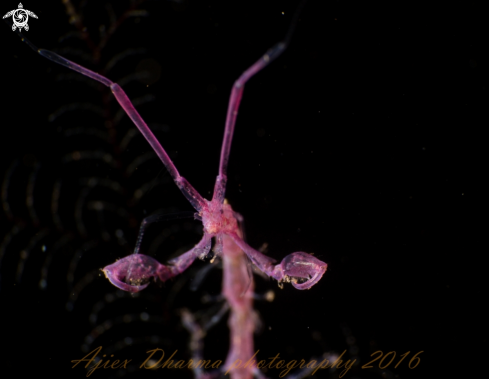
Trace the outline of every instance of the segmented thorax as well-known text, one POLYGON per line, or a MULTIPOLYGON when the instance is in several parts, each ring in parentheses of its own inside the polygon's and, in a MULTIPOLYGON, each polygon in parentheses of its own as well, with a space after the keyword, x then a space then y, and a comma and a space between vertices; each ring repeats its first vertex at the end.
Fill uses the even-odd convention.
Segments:
POLYGON ((230 232, 238 233, 238 224, 234 212, 231 207, 226 201, 224 204, 218 204, 207 201, 207 207, 201 211, 202 222, 204 227, 205 232, 211 235, 216 235, 222 233, 232 233, 230 232))

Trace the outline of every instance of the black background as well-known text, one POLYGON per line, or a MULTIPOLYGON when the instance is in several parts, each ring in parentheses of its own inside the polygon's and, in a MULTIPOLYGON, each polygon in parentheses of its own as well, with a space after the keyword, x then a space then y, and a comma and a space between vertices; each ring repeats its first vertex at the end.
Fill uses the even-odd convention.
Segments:
MULTIPOLYGON (((247 241, 256 248, 267 242, 268 254, 279 260, 293 251, 309 251, 330 265, 322 280, 309 291, 299 291, 287 284, 281 291, 275 282, 257 278, 257 293, 274 290, 275 301, 255 303, 263 324, 254 341, 262 359, 279 354, 288 361, 344 350, 364 365, 375 351, 403 353, 411 351, 406 361, 394 367, 350 370, 346 378, 413 378, 478 367, 488 354, 483 305, 487 300, 482 259, 487 252, 486 201, 488 100, 487 24, 481 7, 469 2, 439 7, 403 2, 395 5, 311 0, 304 8, 287 52, 246 84, 232 148, 227 196, 234 209, 244 215, 247 241), (421 363, 414 369, 407 368, 410 357, 421 350, 421 363)), ((216 268, 194 293, 187 289, 202 263, 178 280, 153 286, 137 297, 118 293, 97 270, 132 251, 141 219, 150 213, 192 211, 154 156, 143 164, 136 159, 151 150, 139 135, 123 150, 120 142, 132 127, 126 116, 115 126, 118 108, 107 89, 71 75, 67 70, 37 55, 4 24, 1 34, 2 109, 1 162, 2 188, 0 286, 2 341, 2 370, 26 374, 85 377, 86 371, 70 362, 83 356, 82 345, 91 350, 101 345, 116 358, 143 362, 147 350, 158 347, 189 360, 188 334, 181 325, 178 310, 185 307, 199 314, 218 305, 200 303, 204 294, 218 295, 221 273, 216 268), (48 120, 63 104, 86 103, 101 110, 101 115, 79 109, 48 120), (102 157, 67 163, 79 150, 109 154, 112 160, 105 164, 102 157), (52 212, 52 200, 56 183, 62 183, 58 211, 52 212), (46 289, 39 288, 43 268, 48 269, 46 289), (33 206, 26 206, 27 193, 33 188, 33 206), (141 202, 133 199, 138 188, 144 193, 141 202), (86 337, 92 332, 101 334, 88 344, 86 337), (106 188, 104 183, 119 183, 120 189, 106 188), (70 129, 82 132, 76 137, 66 135, 70 129), (90 316, 99 305, 97 320, 90 316), (97 213, 96 203, 106 207, 97 213), (45 260, 54 250, 49 266, 45 260)), ((147 1, 135 6, 148 15, 129 18, 116 29, 100 55, 85 41, 75 38, 59 39, 76 29, 62 3, 22 3, 40 18, 29 20, 28 38, 38 46, 55 51, 100 73, 112 58, 126 49, 141 53, 124 58, 107 75, 116 82, 149 66, 151 76, 123 86, 132 100, 151 95, 155 99, 138 107, 145 121, 162 125, 156 134, 183 176, 208 198, 215 179, 228 99, 233 81, 286 33, 298 3, 290 1, 234 2, 212 1, 147 1)), ((198 221, 169 221, 151 229, 142 248, 162 262, 198 242, 198 221)), ((107 2, 73 3, 93 45, 100 41, 101 24, 108 30, 107 2)), ((226 323, 222 321, 205 339, 205 357, 224 360, 228 347, 226 323)), ((120 370, 99 370, 91 376, 192 377, 189 371, 120 370)), ((121 16, 132 2, 112 2, 115 15, 121 16)), ((317 377, 337 377, 339 373, 322 371, 317 377)), ((4 14, 16 6, 3 1, 4 14)), ((272 370, 266 374, 275 379, 280 372, 272 370)))

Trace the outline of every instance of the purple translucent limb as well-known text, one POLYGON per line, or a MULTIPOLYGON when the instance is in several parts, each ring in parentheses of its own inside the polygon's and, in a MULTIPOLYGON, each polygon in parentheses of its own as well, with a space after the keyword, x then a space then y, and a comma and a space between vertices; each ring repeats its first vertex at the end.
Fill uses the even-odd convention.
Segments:
POLYGON ((232 88, 231 95, 229 101, 224 134, 220 157, 219 172, 215 185, 213 198, 221 202, 224 200, 224 195, 227 177, 227 168, 229 160, 231 145, 236 121, 245 83, 258 72, 264 68, 281 54, 285 50, 287 46, 285 42, 280 42, 267 51, 264 55, 241 75, 235 82, 232 88))
POLYGON ((200 211, 204 205, 204 199, 185 178, 181 177, 178 171, 166 152, 147 125, 136 110, 127 96, 120 86, 107 78, 64 58, 48 50, 40 49, 37 52, 44 57, 54 62, 80 73, 101 83, 109 87, 112 91, 117 100, 126 113, 149 143, 169 172, 174 181, 185 196, 196 210, 200 211))
POLYGON ((310 254, 303 252, 297 252, 287 255, 280 264, 273 266, 275 260, 267 256, 252 248, 237 235, 231 232, 229 235, 239 248, 243 250, 253 262, 261 271, 279 281, 291 282, 294 287, 301 290, 310 288, 320 280, 327 269, 327 264, 321 261, 310 254))
POLYGON ((209 253, 210 247, 210 238, 204 236, 200 242, 192 249, 176 258, 170 261, 168 266, 161 264, 156 260, 149 256, 141 254, 132 254, 102 269, 105 275, 114 286, 128 292, 138 292, 147 287, 151 278, 164 282, 186 270, 192 264, 196 258, 201 258, 209 253))
POLYGON ((219 176, 224 177, 226 176, 231 146, 237 115, 243 92, 245 83, 254 75, 265 67, 282 53, 286 47, 285 43, 282 42, 277 44, 266 52, 263 56, 242 74, 235 82, 232 89, 228 107, 223 142, 221 152, 219 170, 219 176))

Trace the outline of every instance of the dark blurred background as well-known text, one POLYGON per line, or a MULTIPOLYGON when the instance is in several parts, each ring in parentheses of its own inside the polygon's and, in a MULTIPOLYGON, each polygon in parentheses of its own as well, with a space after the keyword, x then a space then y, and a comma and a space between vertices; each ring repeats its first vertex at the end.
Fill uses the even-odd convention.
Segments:
MULTIPOLYGON (((256 301, 261 323, 254 342, 262 360, 278 354, 287 361, 346 351, 345 356, 360 363, 345 378, 418 378, 474 368, 487 356, 486 287, 482 256, 487 253, 486 231, 487 115, 488 94, 487 23, 481 6, 471 2, 436 7, 410 3, 324 2, 310 0, 303 10, 287 52, 246 84, 232 149, 226 198, 244 216, 247 242, 279 260, 293 251, 307 251, 328 263, 328 271, 317 285, 305 292, 255 276, 257 294, 274 291, 274 302, 256 301), (360 369, 377 350, 396 353, 395 361, 383 370, 375 361, 370 369, 360 369), (409 359, 421 350, 419 367, 409 369, 409 359), (411 353, 395 368, 403 353, 411 353)), ((185 307, 204 321, 218 311, 221 273, 218 265, 204 277, 203 270, 209 262, 197 262, 186 274, 161 286, 153 285, 135 297, 116 290, 98 270, 133 251, 140 221, 152 213, 172 214, 192 210, 141 136, 121 112, 108 89, 34 54, 5 23, 1 30, 2 100, 0 248, 0 285, 2 369, 22 375, 57 374, 85 377, 88 371, 70 362, 103 345, 103 354, 134 361, 127 370, 97 370, 93 377, 193 377, 189 370, 136 370, 150 349, 159 347, 181 359, 189 360, 188 334, 181 324, 179 312, 185 307)), ((35 45, 54 51, 120 83, 170 155, 179 170, 204 196, 210 197, 217 168, 230 88, 239 75, 286 34, 298 4, 294 1, 183 1, 23 2, 39 19, 30 18, 27 36, 35 45)), ((142 249, 162 262, 191 248, 199 240, 200 224, 192 219, 169 220, 148 230, 142 249)), ((225 319, 208 333, 204 351, 206 358, 226 360, 228 332, 225 319)), ((314 376, 336 378, 341 373, 322 370, 314 376)), ((17 6, 14 1, 2 3, 2 15, 17 6)), ((266 375, 277 379, 280 371, 271 369, 266 375)))

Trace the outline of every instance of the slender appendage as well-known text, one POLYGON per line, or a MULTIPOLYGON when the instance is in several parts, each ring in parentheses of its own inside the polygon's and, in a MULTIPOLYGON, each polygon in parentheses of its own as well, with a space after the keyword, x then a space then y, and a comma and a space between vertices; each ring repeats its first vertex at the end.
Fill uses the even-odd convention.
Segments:
POLYGON ((245 83, 254 75, 265 67, 282 53, 287 47, 286 43, 282 42, 277 44, 266 52, 260 59, 243 73, 235 82, 232 89, 227 112, 225 128, 223 141, 221 151, 219 170, 219 175, 222 179, 226 177, 231 146, 237 115, 243 92, 245 83))
POLYGON ((195 216, 195 214, 188 212, 179 212, 181 213, 170 214, 152 215, 145 218, 141 223, 134 251, 134 254, 139 254, 144 234, 148 226, 158 222, 184 218, 195 216))
POLYGON ((214 191, 212 201, 218 203, 216 204, 221 204, 224 202, 225 196, 225 190, 227 181, 227 177, 225 175, 223 176, 219 175, 218 177, 217 175, 216 181, 214 187, 214 191))
MULTIPOLYGON (((196 210, 199 211, 203 208, 204 200, 202 197, 190 184, 187 180, 180 176, 178 171, 168 155, 147 125, 137 111, 125 93, 119 85, 111 81, 107 78, 81 66, 48 50, 41 49, 37 52, 42 56, 56 63, 66 67, 83 75, 100 82, 111 89, 118 102, 151 146, 165 166, 178 187, 196 210)), ((33 47, 32 43, 30 46, 33 47)))
POLYGON ((181 273, 187 269, 191 265, 195 259, 199 258, 202 259, 206 257, 210 250, 211 246, 211 238, 205 234, 201 240, 194 248, 183 254, 167 262, 172 265, 171 269, 175 276, 176 275, 181 273))
POLYGON ((221 150, 218 181, 215 183, 214 195, 225 192, 226 178, 232 140, 239 107, 244 89, 245 83, 253 76, 282 54, 288 46, 298 20, 298 18, 307 0, 303 0, 299 5, 293 17, 291 24, 284 40, 278 43, 271 48, 254 64, 243 73, 235 82, 232 88, 227 111, 224 135, 221 150), (222 186, 218 189, 216 188, 222 186))
POLYGON ((39 49, 38 52, 40 55, 56 63, 66 67, 83 75, 100 82, 101 83, 108 87, 110 87, 113 82, 103 76, 98 74, 75 63, 63 57, 62 57, 55 53, 48 50, 43 49, 39 49))

